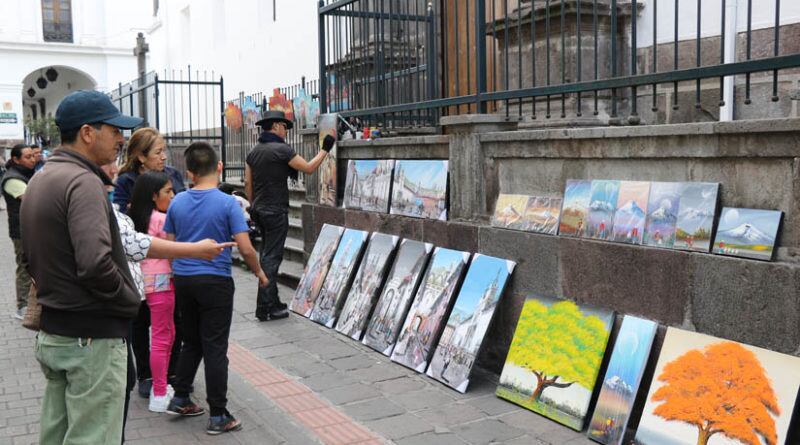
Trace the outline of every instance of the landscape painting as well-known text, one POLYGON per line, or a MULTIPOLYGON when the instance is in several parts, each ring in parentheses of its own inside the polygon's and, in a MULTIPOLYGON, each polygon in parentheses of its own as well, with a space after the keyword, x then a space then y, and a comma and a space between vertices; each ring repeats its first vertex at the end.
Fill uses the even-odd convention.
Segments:
POLYGON ((329 327, 333 327, 339 314, 358 261, 361 256, 365 242, 368 236, 368 232, 350 229, 346 229, 343 234, 326 278, 309 317, 314 321, 329 327))
POLYGON ((466 392, 471 371, 485 335, 491 322, 498 302, 516 263, 512 261, 479 254, 475 254, 445 326, 426 373, 431 377, 449 386, 462 393, 466 392))
POLYGON ((619 195, 620 181, 610 180, 593 180, 592 183, 589 204, 589 211, 585 236, 590 238, 602 240, 610 240, 612 236, 612 229, 616 207, 619 195))
POLYGON ((391 356, 392 360, 419 372, 424 372, 428 364, 434 346, 438 340, 444 318, 459 284, 465 268, 469 259, 469 253, 436 247, 418 291, 401 330, 395 347, 391 356))
POLYGON ((408 239, 404 239, 401 243, 383 289, 376 305, 362 341, 366 345, 387 356, 391 354, 408 311, 433 248, 432 244, 408 239))
MULTIPOLYGON (((333 147, 323 161, 318 169, 318 180, 319 204, 336 207, 337 203, 337 145, 335 142, 333 147)), ((338 140, 337 134, 338 114, 324 114, 319 116, 318 130, 319 134, 318 145, 318 149, 321 147, 325 136, 330 135, 338 140)))
POLYGON ((397 244, 399 237, 380 233, 373 233, 357 272, 354 281, 337 322, 336 327, 337 331, 356 340, 360 340, 375 302, 386 271, 397 244))
POLYGON ((719 183, 686 183, 683 188, 679 204, 674 247, 678 249, 703 252, 708 252, 710 248, 713 229, 717 206, 719 183))
POLYGON ((422 218, 442 220, 447 220, 447 194, 448 160, 397 160, 395 166, 390 213, 400 215, 422 218))
POLYGON ((638 445, 789 445, 790 425, 800 386, 800 358, 739 343, 670 327, 667 332, 634 441, 638 445))
POLYGON ((641 244, 643 239, 645 228, 647 204, 649 196, 650 186, 650 182, 628 181, 621 181, 613 224, 613 233, 612 237, 613 241, 634 244, 641 244))
POLYGON ((623 319, 601 388, 598 400, 587 432, 591 439, 606 445, 621 445, 625 434, 626 428, 646 365, 648 361, 658 325, 656 322, 626 315, 623 319))
POLYGON ((394 160, 349 160, 348 165, 344 198, 344 208, 388 213, 391 187, 391 180, 394 164, 394 160))
POLYGON ((313 249, 300 280, 293 299, 290 305, 291 310, 308 318, 319 294, 340 239, 345 229, 341 227, 325 224, 320 231, 313 249))
POLYGON ((674 182, 653 182, 651 185, 643 244, 651 247, 673 248, 675 240, 675 232, 680 198, 683 184, 674 182))
POLYGON ((498 397, 505 399, 579 431, 583 428, 591 397, 605 352, 615 313, 608 310, 578 305, 570 300, 558 300, 532 295, 525 301, 502 373, 496 393, 498 397))
POLYGON ((533 197, 530 201, 525 213, 525 219, 527 222, 527 226, 526 230, 534 232, 552 235, 557 235, 559 224, 559 216, 561 211, 562 201, 561 197, 533 197))
POLYGON ((497 227, 516 230, 527 230, 528 226, 528 222, 525 218, 526 213, 529 203, 533 198, 527 195, 505 194, 500 194, 497 199, 495 210, 491 223, 492 226, 497 227))
POLYGON ((293 100, 293 104, 295 120, 299 129, 309 128, 313 128, 315 125, 319 115, 319 106, 318 101, 314 99, 306 92, 304 88, 300 88, 297 96, 293 100))
POLYGON ((583 237, 585 232, 586 222, 591 194, 591 180, 579 180, 569 179, 566 183, 562 209, 560 216, 559 231, 559 235, 566 236, 583 237))
POLYGON ((738 208, 724 208, 721 214, 713 247, 713 253, 768 261, 772 260, 774 247, 783 213, 784 212, 774 210, 746 209, 738 208))

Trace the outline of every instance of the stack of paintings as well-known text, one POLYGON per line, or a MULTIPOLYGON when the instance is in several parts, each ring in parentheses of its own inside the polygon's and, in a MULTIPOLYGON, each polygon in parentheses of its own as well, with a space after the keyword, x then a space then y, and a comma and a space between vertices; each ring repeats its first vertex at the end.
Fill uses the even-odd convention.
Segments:
POLYGON ((643 239, 646 219, 646 212, 650 188, 650 182, 622 181, 620 184, 616 210, 613 221, 613 230, 612 241, 634 244, 641 244, 643 239))
POLYGON ((362 260, 336 326, 337 331, 356 340, 360 340, 372 308, 378 296, 378 292, 390 260, 398 242, 398 237, 379 233, 373 233, 362 260))
POLYGON ((345 229, 341 227, 325 224, 321 230, 298 285, 295 295, 290 305, 291 310, 306 317, 310 315, 319 294, 340 239, 345 229))
POLYGON ((652 247, 672 248, 675 241, 675 231, 678 215, 679 201, 683 187, 683 183, 669 182, 652 182, 651 186, 643 244, 652 247))
POLYGON ((424 372, 427 366, 434 346, 439 338, 442 322, 459 284, 469 258, 469 253, 436 247, 412 306, 409 311, 390 359, 419 372, 424 372))
POLYGON ((591 188, 589 204, 589 212, 585 236, 589 238, 604 240, 611 240, 613 223, 619 194, 620 182, 613 180, 594 180, 591 184, 591 188))
MULTIPOLYGON (((337 144, 334 145, 318 169, 319 184, 318 187, 320 205, 335 206, 337 205, 337 144)), ((333 113, 320 115, 318 125, 319 137, 318 146, 321 147, 325 136, 330 135, 337 139, 338 114, 333 113)))
POLYGON ((669 327, 667 331, 634 442, 638 445, 790 444, 799 438, 790 438, 790 425, 800 386, 800 358, 739 343, 669 327))
POLYGON ((577 305, 571 301, 532 296, 525 301, 499 382, 497 396, 529 409, 576 430, 581 430, 588 412, 591 397, 603 359, 615 313, 602 309, 577 305))
POLYGON ((621 445, 624 438, 626 428, 649 356, 658 325, 652 321, 626 315, 621 325, 601 388, 599 397, 587 432, 591 439, 606 445, 621 445))
POLYGON ((561 197, 556 197, 500 194, 496 203, 495 210, 492 220, 492 226, 502 228, 555 235, 558 230, 559 215, 561 211, 561 197))
POLYGON ((391 187, 391 182, 394 160, 349 160, 348 165, 344 198, 344 208, 388 213, 391 187))
POLYGON ((591 180, 567 180, 566 184, 562 210, 560 216, 559 235, 566 236, 581 237, 585 236, 585 231, 591 193, 591 180))
POLYGON ((443 220, 447 220, 447 194, 448 160, 397 160, 395 164, 390 212, 392 214, 423 218, 443 220))
POLYGON ((338 316, 349 286, 352 280, 353 272, 363 250, 364 244, 368 236, 368 232, 350 229, 346 229, 342 236, 322 288, 314 304, 309 317, 314 321, 332 328, 338 316))
POLYGON ((401 242, 393 265, 374 310, 363 339, 363 343, 387 356, 391 354, 403 323, 411 304, 431 252, 433 248, 433 244, 405 239, 401 242))
POLYGON ((686 183, 681 194, 676 224, 674 248, 708 253, 711 244, 714 221, 716 215, 719 183, 686 183))
POLYGON ((517 263, 480 254, 475 254, 460 290, 452 311, 445 326, 439 342, 427 371, 427 375, 453 388, 462 393, 466 392, 474 362, 493 317, 495 309, 507 282, 517 263))
POLYGON ((774 210, 744 209, 740 208, 724 208, 721 214, 713 249, 714 253, 733 256, 770 261, 772 258, 775 243, 783 212, 774 210))

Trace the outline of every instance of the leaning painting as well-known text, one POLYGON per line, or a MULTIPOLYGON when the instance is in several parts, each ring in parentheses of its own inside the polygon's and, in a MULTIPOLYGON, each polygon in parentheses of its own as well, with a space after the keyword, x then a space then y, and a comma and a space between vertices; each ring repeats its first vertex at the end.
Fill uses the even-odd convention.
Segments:
POLYGON ((569 236, 582 237, 585 233, 591 189, 591 180, 579 180, 569 179, 566 183, 562 208, 559 225, 559 235, 564 236, 569 236))
MULTIPOLYGON (((337 206, 337 170, 336 166, 337 160, 337 144, 335 143, 325 159, 322 162, 318 170, 319 184, 319 203, 323 205, 332 206, 337 206)), ((321 147, 325 136, 330 135, 337 139, 338 114, 324 114, 319 116, 319 122, 318 126, 319 132, 319 136, 318 147, 321 147)))
POLYGON ((773 256, 773 251, 782 216, 782 211, 768 210, 732 208, 724 208, 721 214, 713 247, 713 253, 770 261, 773 256))
POLYGON ((390 213, 401 215, 423 218, 443 220, 447 220, 447 194, 448 160, 397 160, 395 166, 390 213))
POLYGON ((312 320, 332 328, 335 323, 347 294, 348 288, 362 252, 368 233, 363 231, 346 229, 340 240, 339 245, 320 293, 309 316, 312 320))
POLYGON ((328 269, 338 246, 339 240, 345 229, 341 227, 325 224, 322 228, 307 263, 290 306, 291 310, 305 317, 309 316, 327 275, 328 269))

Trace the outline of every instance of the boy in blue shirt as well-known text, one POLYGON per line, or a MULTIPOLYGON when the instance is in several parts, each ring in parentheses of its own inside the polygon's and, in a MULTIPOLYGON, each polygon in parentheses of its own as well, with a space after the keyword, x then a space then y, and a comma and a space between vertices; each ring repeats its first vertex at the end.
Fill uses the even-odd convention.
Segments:
MULTIPOLYGON (((174 396, 167 409, 167 413, 184 416, 204 415, 205 410, 194 403, 189 395, 201 358, 204 363, 207 397, 211 415, 206 432, 213 435, 240 429, 242 425, 226 409, 228 368, 227 349, 233 309, 234 283, 231 274, 231 253, 229 248, 212 260, 176 259, 172 264, 176 301, 181 313, 184 332, 183 346, 178 362, 174 396)), ((208 238, 221 242, 229 241, 233 237, 248 267, 255 273, 262 288, 269 283, 262 269, 248 235, 248 227, 236 199, 218 190, 219 178, 222 167, 212 146, 205 142, 193 142, 184 152, 187 170, 195 188, 175 196, 168 210, 164 230, 172 241, 198 241, 208 238)))

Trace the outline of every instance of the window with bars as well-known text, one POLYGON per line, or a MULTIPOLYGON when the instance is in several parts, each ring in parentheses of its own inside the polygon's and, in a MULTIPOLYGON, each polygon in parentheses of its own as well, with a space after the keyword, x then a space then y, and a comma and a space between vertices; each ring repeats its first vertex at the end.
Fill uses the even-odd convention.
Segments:
POLYGON ((45 42, 60 42, 73 43, 72 19, 71 6, 71 0, 42 0, 43 36, 45 42))

